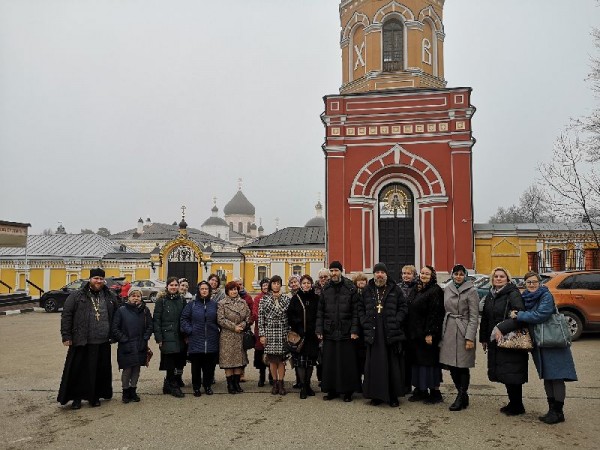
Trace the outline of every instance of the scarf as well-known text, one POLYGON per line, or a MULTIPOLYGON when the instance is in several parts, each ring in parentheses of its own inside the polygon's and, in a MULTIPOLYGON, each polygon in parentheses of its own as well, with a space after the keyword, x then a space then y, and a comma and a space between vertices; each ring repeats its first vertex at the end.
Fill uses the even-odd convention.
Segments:
POLYGON ((526 310, 530 310, 534 308, 534 307, 538 302, 541 297, 550 290, 545 286, 541 285, 536 291, 532 292, 526 290, 522 295, 524 302, 526 310))

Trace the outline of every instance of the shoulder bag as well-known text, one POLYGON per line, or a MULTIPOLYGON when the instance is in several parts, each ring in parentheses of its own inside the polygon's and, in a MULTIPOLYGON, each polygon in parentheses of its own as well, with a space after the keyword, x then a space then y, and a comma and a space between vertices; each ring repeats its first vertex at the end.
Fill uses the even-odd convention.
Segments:
MULTIPOLYGON (((297 353, 301 351, 304 343, 304 337, 301 337, 296 331, 288 330, 286 338, 286 343, 289 350, 297 353)), ((304 327, 306 333, 306 312, 304 304, 298 295, 296 295, 303 309, 303 313, 304 327)))
POLYGON ((535 324, 533 328, 534 340, 537 346, 541 348, 565 348, 570 346, 572 336, 564 315, 559 313, 559 312, 555 305, 555 311, 545 323, 535 324))
MULTIPOLYGON (((533 343, 528 327, 523 327, 506 334, 496 343, 499 348, 514 350, 525 351, 531 351, 533 348, 533 343)), ((510 301, 507 299, 504 317, 506 321, 510 301)))

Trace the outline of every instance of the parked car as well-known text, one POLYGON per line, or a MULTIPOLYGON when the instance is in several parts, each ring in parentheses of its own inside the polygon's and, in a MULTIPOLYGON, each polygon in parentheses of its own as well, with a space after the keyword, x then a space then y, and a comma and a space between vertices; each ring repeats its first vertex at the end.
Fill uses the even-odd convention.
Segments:
POLYGON ((141 289, 142 293, 142 300, 150 302, 155 302, 159 292, 164 291, 166 287, 166 283, 162 281, 156 280, 136 280, 131 283, 132 287, 137 287, 141 289))
MULTIPOLYGON (((49 312, 57 312, 58 310, 63 308, 66 298, 74 291, 81 289, 89 280, 87 279, 78 279, 64 286, 60 289, 47 291, 39 298, 39 306, 49 312)), ((106 285, 119 297, 121 288, 125 281, 125 277, 106 277, 105 280, 106 285)))
POLYGON ((573 340, 577 340, 584 331, 600 331, 600 269, 590 271, 575 271, 553 272, 541 274, 543 283, 548 287, 554 298, 558 309, 565 317, 570 328, 573 340))

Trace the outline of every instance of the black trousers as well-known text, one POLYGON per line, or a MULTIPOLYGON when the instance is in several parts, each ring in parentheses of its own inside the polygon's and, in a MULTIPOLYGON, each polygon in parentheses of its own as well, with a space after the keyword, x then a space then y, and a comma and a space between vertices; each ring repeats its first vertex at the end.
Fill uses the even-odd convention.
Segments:
POLYGON ((192 384, 194 388, 198 388, 202 385, 206 388, 210 387, 214 378, 215 368, 218 361, 218 353, 194 353, 188 355, 191 362, 192 384))

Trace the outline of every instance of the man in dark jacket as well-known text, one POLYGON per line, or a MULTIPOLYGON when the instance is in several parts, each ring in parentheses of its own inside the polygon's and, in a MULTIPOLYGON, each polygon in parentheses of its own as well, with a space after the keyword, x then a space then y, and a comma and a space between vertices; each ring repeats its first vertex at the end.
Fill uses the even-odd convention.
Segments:
POLYGON ((408 306, 405 298, 396 283, 388 277, 387 267, 383 263, 379 263, 374 266, 374 276, 363 291, 361 300, 359 304, 359 317, 367 347, 363 393, 366 398, 370 398, 373 406, 386 401, 391 407, 399 406, 398 397, 403 396, 406 392, 404 380, 404 358, 402 353, 402 342, 406 340, 404 332, 404 323, 408 313, 408 306))
POLYGON ((322 390, 327 393, 323 400, 330 400, 338 397, 340 393, 344 393, 344 402, 351 402, 353 392, 359 389, 356 356, 356 352, 351 340, 358 339, 359 326, 358 317, 358 292, 352 281, 342 275, 343 267, 339 261, 333 261, 330 265, 331 278, 329 283, 324 286, 318 306, 316 333, 319 339, 323 341, 323 359, 322 390))
POLYGON ((112 371, 110 342, 112 319, 117 306, 117 298, 105 284, 105 271, 98 268, 90 270, 90 280, 81 289, 70 294, 64 305, 61 320, 61 332, 63 345, 67 346, 68 350, 57 401, 64 405, 72 399, 71 409, 81 409, 81 400, 87 400, 92 407, 100 406, 100 398, 108 399, 112 398, 112 371))

